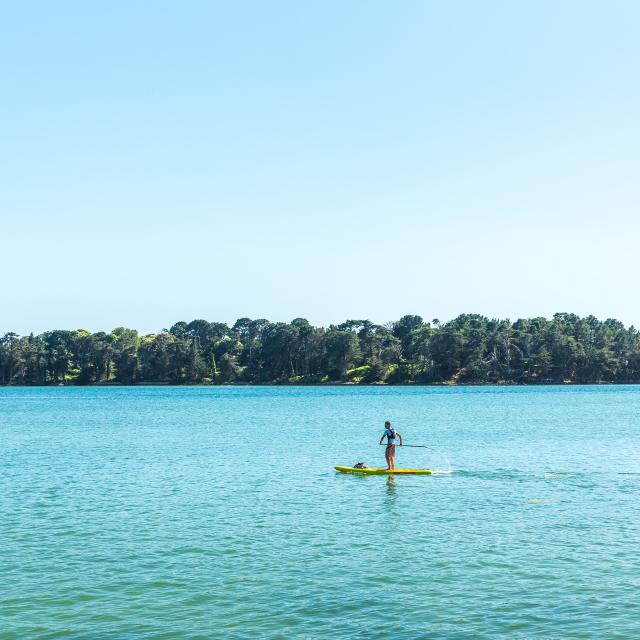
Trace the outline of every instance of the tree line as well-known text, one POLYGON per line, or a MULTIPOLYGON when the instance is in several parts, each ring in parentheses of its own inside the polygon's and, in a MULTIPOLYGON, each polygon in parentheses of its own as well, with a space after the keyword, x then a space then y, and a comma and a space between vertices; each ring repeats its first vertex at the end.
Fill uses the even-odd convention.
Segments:
POLYGON ((201 320, 177 323, 161 332, 142 336, 136 330, 119 327, 109 333, 80 330, 51 330, 38 335, 21 336, 9 332, 0 339, 0 385, 12 385, 138 383, 201 384, 311 384, 334 383, 371 384, 479 384, 502 383, 526 384, 563 383, 640 383, 640 331, 612 319, 601 321, 592 316, 582 318, 570 313, 556 313, 551 320, 542 317, 512 321, 487 318, 477 314, 464 314, 444 324, 436 319, 428 322, 416 315, 405 315, 397 321, 382 325, 365 320, 351 320, 327 327, 315 327, 300 317, 289 323, 243 318, 231 325, 201 320))

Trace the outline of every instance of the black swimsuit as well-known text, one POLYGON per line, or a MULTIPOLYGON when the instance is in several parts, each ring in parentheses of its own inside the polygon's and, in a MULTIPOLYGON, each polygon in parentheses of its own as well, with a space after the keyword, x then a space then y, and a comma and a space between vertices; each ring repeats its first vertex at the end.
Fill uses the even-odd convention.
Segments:
POLYGON ((395 430, 391 432, 390 428, 385 430, 385 435, 388 439, 387 444, 387 450, 394 446, 395 446, 395 442, 396 434, 395 430), (392 434, 394 435, 389 435, 392 434))

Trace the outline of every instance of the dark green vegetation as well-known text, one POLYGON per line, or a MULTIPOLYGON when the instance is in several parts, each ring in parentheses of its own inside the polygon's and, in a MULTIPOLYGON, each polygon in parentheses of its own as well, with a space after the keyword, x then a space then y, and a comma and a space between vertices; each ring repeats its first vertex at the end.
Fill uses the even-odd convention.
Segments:
POLYGON ((315 383, 401 384, 408 383, 551 383, 640 382, 640 332, 615 320, 600 321, 561 312, 551 319, 537 318, 513 322, 466 314, 444 324, 409 315, 382 327, 366 320, 352 320, 327 328, 312 327, 305 319, 295 319, 290 324, 240 318, 233 326, 202 320, 180 322, 160 333, 140 336, 137 331, 120 327, 109 333, 57 330, 21 337, 10 332, 0 339, 0 384, 115 383, 258 383, 310 384, 315 383))

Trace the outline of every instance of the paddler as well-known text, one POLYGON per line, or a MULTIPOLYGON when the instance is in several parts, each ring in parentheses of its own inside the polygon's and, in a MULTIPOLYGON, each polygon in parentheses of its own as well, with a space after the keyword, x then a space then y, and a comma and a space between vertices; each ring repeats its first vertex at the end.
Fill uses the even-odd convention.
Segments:
POLYGON ((400 447, 403 444, 402 435, 394 429, 389 421, 385 421, 385 430, 380 440, 380 445, 382 445, 385 437, 387 438, 387 445, 385 451, 385 456, 387 463, 387 470, 394 470, 395 441, 398 436, 400 447))

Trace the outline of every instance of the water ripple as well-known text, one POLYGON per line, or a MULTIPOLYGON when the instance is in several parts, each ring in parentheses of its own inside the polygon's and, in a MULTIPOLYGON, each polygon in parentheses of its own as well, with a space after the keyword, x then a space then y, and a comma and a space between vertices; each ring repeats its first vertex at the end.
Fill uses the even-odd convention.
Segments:
MULTIPOLYGON (((640 390, 632 387, 524 389, 165 388, 0 389, 0 640, 145 640, 233 638, 499 639, 640 638, 638 539, 640 535, 640 390), (408 441, 432 445, 452 459, 453 472, 423 477, 354 476, 334 473, 333 465, 361 460, 380 465, 379 428, 382 416, 392 416, 408 441)), ((408 448, 397 455, 402 465, 440 467, 439 453, 408 448)))

